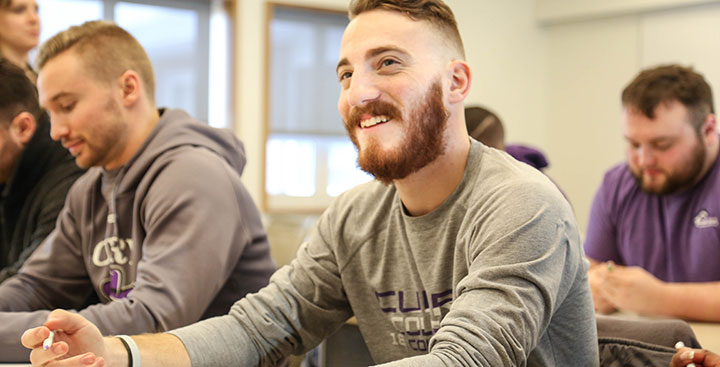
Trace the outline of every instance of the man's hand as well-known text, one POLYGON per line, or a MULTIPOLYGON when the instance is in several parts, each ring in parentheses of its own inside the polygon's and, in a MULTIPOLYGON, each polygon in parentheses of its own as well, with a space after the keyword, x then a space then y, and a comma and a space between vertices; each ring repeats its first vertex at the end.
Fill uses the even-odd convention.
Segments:
POLYGON ((640 313, 657 313, 656 308, 661 301, 659 296, 662 290, 663 282, 656 278, 651 274, 645 270, 639 267, 629 267, 613 265, 612 270, 607 269, 600 291, 600 295, 618 308, 640 313))
POLYGON ((56 309, 49 316, 44 326, 26 330, 22 337, 22 345, 32 350, 30 360, 33 366, 63 367, 78 366, 87 366, 99 367, 105 365, 103 357, 105 350, 105 346, 103 338, 97 327, 78 314, 56 309), (43 350, 43 342, 50 334, 51 329, 56 331, 53 343, 48 350, 43 350))
POLYGON ((693 362, 697 367, 720 367, 720 356, 707 350, 684 348, 680 348, 673 357, 670 364, 670 367, 684 367, 693 362))
POLYGON ((592 266, 588 272, 589 284, 591 289, 595 311, 602 314, 608 314, 614 312, 617 307, 603 296, 603 291, 602 290, 605 278, 609 268, 605 263, 597 263, 592 266))

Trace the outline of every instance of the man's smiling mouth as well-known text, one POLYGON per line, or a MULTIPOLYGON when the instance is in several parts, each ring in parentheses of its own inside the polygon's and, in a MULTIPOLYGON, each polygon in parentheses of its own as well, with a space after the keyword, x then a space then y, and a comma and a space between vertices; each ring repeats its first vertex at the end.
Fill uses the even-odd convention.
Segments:
POLYGON ((381 123, 384 123, 390 120, 390 118, 384 115, 373 117, 361 121, 360 124, 361 128, 366 128, 374 126, 381 123))

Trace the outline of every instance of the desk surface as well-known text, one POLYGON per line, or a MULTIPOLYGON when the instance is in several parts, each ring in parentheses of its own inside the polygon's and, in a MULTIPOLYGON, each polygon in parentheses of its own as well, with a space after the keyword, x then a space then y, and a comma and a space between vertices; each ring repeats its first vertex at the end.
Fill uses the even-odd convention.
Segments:
POLYGON ((711 323, 693 322, 689 322, 690 325, 695 333, 698 340, 703 347, 703 348, 711 350, 717 353, 720 351, 720 323, 711 323))

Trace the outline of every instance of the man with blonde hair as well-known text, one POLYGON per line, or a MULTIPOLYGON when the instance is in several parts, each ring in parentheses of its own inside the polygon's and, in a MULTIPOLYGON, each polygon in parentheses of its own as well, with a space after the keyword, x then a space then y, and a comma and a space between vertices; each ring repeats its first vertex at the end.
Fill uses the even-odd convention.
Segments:
POLYGON ((50 136, 61 143, 73 156, 78 166, 90 169, 71 189, 54 230, 27 261, 19 273, 0 285, 0 361, 26 361, 28 353, 18 339, 25 329, 43 322, 53 308, 71 309, 96 324, 103 334, 145 333, 174 329, 208 317, 227 313, 235 300, 266 285, 274 267, 259 213, 240 179, 245 161, 243 147, 231 132, 214 129, 193 119, 181 110, 156 109, 153 96, 154 84, 150 62, 141 46, 129 33, 112 23, 97 21, 74 27, 51 38, 39 51, 38 98, 51 117, 50 136))
POLYGON ((154 106, 155 98, 155 79, 152 65, 144 49, 137 40, 125 30, 108 21, 90 21, 78 27, 71 27, 65 31, 58 34, 43 44, 36 59, 36 68, 41 69, 52 59, 70 49, 83 60, 83 65, 86 71, 92 74, 95 80, 109 83, 115 81, 117 76, 128 70, 132 70, 136 72, 144 88, 144 95, 154 106))
POLYGON ((342 194, 323 215, 308 242, 302 245, 294 262, 276 272, 268 287, 237 302, 228 315, 210 319, 165 334, 103 339, 91 323, 79 316, 62 311, 52 313, 44 325, 24 333, 23 344, 32 349, 31 359, 34 364, 133 366, 145 365, 190 366, 273 365, 285 356, 312 348, 354 315, 375 363, 391 366, 569 366, 598 365, 597 338, 585 263, 572 211, 553 184, 536 170, 468 138, 462 104, 470 89, 471 77, 452 12, 441 0, 361 0, 351 2, 350 22, 343 35, 337 73, 341 89, 338 108, 350 136, 359 151, 358 164, 377 179, 342 194), (40 347, 51 331, 62 329, 48 352, 40 347))

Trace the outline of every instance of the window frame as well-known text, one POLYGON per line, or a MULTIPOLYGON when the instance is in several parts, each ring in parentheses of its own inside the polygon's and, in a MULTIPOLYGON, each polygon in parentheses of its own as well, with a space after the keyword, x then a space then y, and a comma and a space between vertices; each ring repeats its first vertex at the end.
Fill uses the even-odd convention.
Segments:
MULTIPOLYGON (((135 4, 192 10, 198 12, 198 22, 195 59, 196 64, 195 73, 197 77, 196 84, 199 88, 195 92, 196 114, 195 118, 202 121, 208 121, 209 117, 209 70, 210 18, 211 14, 210 9, 212 5, 208 1, 196 0, 100 0, 104 3, 103 12, 104 19, 115 21, 115 5, 119 3, 131 3, 135 4)), ((182 106, 169 106, 175 108, 182 108, 182 106)))
MULTIPOLYGON (((264 97, 262 136, 262 208, 265 213, 274 214, 318 214, 323 212, 335 197, 329 196, 325 189, 328 177, 328 160, 327 155, 329 144, 324 143, 316 145, 317 150, 316 157, 317 166, 316 177, 316 194, 311 197, 299 197, 283 195, 270 195, 267 190, 267 145, 272 132, 270 119, 272 94, 270 73, 272 64, 271 25, 276 9, 280 8, 284 9, 305 11, 335 15, 347 16, 347 11, 336 9, 268 1, 266 7, 264 50, 265 65, 264 70, 264 97), (318 195, 318 189, 322 189, 322 193, 318 195)), ((323 136, 330 137, 338 137, 342 135, 316 133, 296 133, 293 135, 303 135, 311 137, 323 136)))

